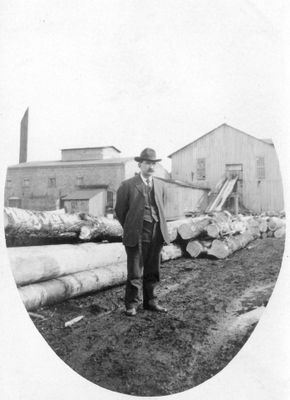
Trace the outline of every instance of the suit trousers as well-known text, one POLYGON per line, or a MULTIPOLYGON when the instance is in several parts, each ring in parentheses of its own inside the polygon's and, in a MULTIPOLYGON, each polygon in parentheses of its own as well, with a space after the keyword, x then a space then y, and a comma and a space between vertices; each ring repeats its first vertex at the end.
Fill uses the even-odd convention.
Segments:
POLYGON ((148 305, 148 301, 156 299, 155 289, 160 279, 160 255, 163 244, 163 237, 160 230, 160 226, 158 222, 151 222, 144 221, 143 226, 142 236, 139 241, 139 244, 133 247, 126 246, 127 260, 127 278, 125 294, 125 304, 126 308, 137 307, 141 300, 142 282, 143 284, 143 305, 148 305))

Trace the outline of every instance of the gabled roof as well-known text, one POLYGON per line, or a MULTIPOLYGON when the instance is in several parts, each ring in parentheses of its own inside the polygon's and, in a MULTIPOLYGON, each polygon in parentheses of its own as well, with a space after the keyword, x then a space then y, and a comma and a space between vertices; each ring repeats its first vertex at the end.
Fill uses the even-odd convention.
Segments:
POLYGON ((210 131, 204 134, 198 138, 186 145, 175 151, 169 155, 168 154, 168 158, 170 158, 176 153, 191 145, 208 135, 212 133, 218 129, 224 126, 230 127, 231 128, 237 131, 254 139, 262 142, 268 145, 272 145, 273 147, 273 143, 271 139, 260 139, 254 136, 240 130, 229 125, 225 123, 222 124, 210 131))
POLYGON ((9 166, 8 168, 14 168, 12 169, 22 168, 45 167, 56 167, 73 166, 96 165, 118 165, 125 164, 130 161, 132 161, 135 159, 132 157, 123 157, 121 158, 114 158, 98 160, 86 160, 64 161, 59 160, 55 161, 32 161, 24 163, 17 164, 9 166))
POLYGON ((271 138, 263 139, 265 138, 261 139, 262 141, 267 143, 270 144, 274 145, 274 144, 271 138))

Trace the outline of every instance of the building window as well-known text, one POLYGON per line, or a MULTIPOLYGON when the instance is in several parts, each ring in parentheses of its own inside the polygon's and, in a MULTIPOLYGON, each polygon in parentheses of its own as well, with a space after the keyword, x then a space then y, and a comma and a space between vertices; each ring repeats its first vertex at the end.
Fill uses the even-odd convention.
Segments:
POLYGON ((7 179, 6 182, 6 186, 7 188, 11 188, 12 186, 12 180, 11 179, 7 179))
POLYGON ((264 157, 257 157, 256 164, 257 175, 257 179, 260 180, 265 179, 265 161, 264 157))
POLYGON ((17 197, 12 197, 8 199, 8 206, 11 207, 21 208, 21 199, 17 197))
POLYGON ((52 178, 48 178, 48 187, 53 188, 51 187, 56 187, 56 178, 54 177, 50 177, 52 178))
POLYGON ((198 158, 197 161, 197 170, 196 172, 198 181, 199 180, 205 180, 206 178, 206 167, 205 158, 198 158))
POLYGON ((77 176, 76 181, 76 185, 79 186, 83 185, 84 183, 84 177, 82 176, 77 176))
POLYGON ((30 185, 30 179, 28 178, 24 178, 23 181, 23 187, 29 187, 30 185))
POLYGON ((113 209, 114 205, 113 203, 114 195, 112 191, 107 191, 107 209, 113 209))

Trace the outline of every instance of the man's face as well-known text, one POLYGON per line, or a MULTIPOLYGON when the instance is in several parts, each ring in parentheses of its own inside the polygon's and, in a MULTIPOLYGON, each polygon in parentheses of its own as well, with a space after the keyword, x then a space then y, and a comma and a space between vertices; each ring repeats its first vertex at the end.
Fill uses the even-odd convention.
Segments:
POLYGON ((146 161, 145 160, 141 162, 140 161, 139 166, 140 170, 142 174, 145 178, 152 176, 155 170, 155 168, 156 162, 146 161))

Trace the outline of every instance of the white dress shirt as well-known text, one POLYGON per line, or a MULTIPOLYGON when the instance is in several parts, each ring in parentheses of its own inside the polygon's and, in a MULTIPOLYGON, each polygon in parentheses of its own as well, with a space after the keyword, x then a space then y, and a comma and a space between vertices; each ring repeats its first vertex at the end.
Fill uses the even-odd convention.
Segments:
POLYGON ((147 179, 149 179, 149 185, 151 188, 153 184, 153 180, 152 176, 148 177, 149 178, 144 178, 141 172, 140 175, 140 176, 145 185, 148 186, 147 179))

